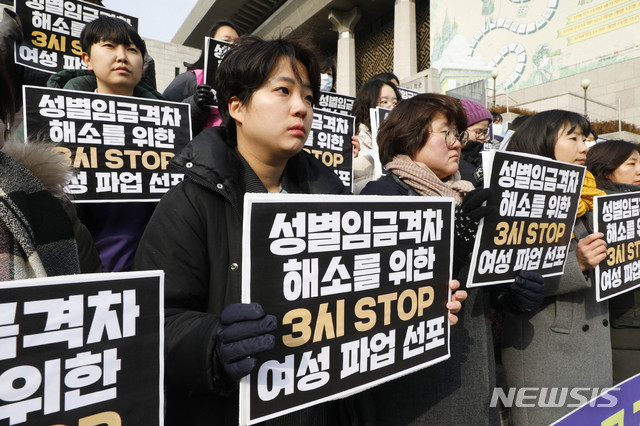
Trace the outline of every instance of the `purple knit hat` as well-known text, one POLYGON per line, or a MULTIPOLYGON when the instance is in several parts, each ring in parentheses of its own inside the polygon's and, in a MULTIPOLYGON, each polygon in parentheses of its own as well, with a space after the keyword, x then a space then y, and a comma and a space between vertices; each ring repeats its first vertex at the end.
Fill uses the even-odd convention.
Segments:
POLYGON ((467 117, 467 127, 472 126, 472 125, 484 120, 488 120, 491 124, 492 118, 490 111, 478 102, 470 99, 459 99, 466 113, 467 117))

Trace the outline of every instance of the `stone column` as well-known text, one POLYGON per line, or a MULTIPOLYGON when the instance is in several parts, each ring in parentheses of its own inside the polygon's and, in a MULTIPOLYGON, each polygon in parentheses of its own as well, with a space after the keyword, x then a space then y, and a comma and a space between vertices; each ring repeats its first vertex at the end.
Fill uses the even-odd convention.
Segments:
POLYGON ((337 93, 355 96, 356 92, 356 70, 355 59, 356 53, 355 46, 354 29, 361 16, 360 10, 356 7, 347 12, 342 12, 335 10, 330 11, 328 17, 329 21, 333 24, 334 30, 338 32, 336 74, 336 89, 337 93))
POLYGON ((398 76, 400 80, 406 79, 417 73, 417 53, 416 30, 416 21, 415 0, 395 0, 394 13, 394 73, 398 76))

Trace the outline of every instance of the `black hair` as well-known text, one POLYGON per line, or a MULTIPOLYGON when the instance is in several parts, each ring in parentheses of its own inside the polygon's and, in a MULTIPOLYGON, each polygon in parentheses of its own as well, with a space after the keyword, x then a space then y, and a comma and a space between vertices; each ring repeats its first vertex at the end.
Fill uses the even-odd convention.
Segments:
POLYGON ((587 152, 585 164, 587 168, 595 177, 597 188, 607 190, 615 189, 615 184, 610 180, 609 176, 635 152, 640 152, 640 146, 628 141, 620 140, 609 140, 604 142, 598 143, 591 147, 587 152))
POLYGON ((370 108, 376 108, 382 87, 386 85, 392 88, 396 95, 398 102, 402 100, 401 94, 395 84, 387 80, 374 79, 369 81, 363 85, 357 93, 350 114, 356 118, 356 132, 359 124, 363 124, 369 128, 371 127, 370 120, 370 108))
POLYGON ((398 77, 393 73, 389 72, 382 72, 384 73, 379 73, 372 76, 368 81, 377 80, 387 81, 393 83, 391 80, 400 81, 398 77))
POLYGON ((327 57, 322 57, 320 60, 320 72, 324 74, 327 70, 331 70, 333 80, 334 80, 335 83, 336 75, 336 68, 334 62, 331 58, 327 57))
MULTIPOLYGON (((219 28, 226 26, 231 28, 240 36, 241 34, 237 27, 230 21, 226 20, 218 20, 211 26, 206 35, 206 37, 214 38, 214 36, 219 28)), ((204 69, 204 62, 205 56, 204 45, 203 47, 200 56, 195 62, 191 63, 184 63, 188 70, 200 69, 204 69)))
POLYGON ((426 144, 430 131, 431 122, 440 114, 445 117, 450 124, 455 125, 458 132, 464 132, 467 126, 467 118, 465 110, 459 100, 450 96, 434 93, 420 94, 402 101, 393 109, 380 126, 377 139, 379 148, 380 158, 383 165, 388 163, 397 155, 405 154, 412 157, 426 144))
POLYGON ((529 119, 532 115, 528 114, 523 114, 519 115, 509 124, 508 129, 513 131, 515 132, 525 121, 529 119))
POLYGON ((549 110, 534 115, 528 118, 515 132, 510 139, 507 150, 511 151, 534 154, 546 157, 551 159, 555 159, 555 144, 558 138, 560 131, 567 126, 569 134, 574 132, 579 127, 584 135, 588 135, 590 131, 590 122, 583 116, 574 112, 563 110, 549 110))
POLYGON ((500 124, 501 123, 503 122, 503 118, 501 114, 497 112, 491 110, 492 120, 495 123, 497 120, 500 124))
POLYGON ((236 131, 235 120, 229 115, 228 102, 233 97, 237 97, 244 105, 249 102, 254 92, 262 86, 273 71, 281 57, 288 59, 295 77, 301 82, 301 78, 296 62, 297 60, 306 68, 312 88, 314 106, 318 102, 319 96, 320 73, 318 59, 314 50, 307 38, 295 38, 291 36, 267 41, 255 36, 243 36, 237 39, 233 47, 226 53, 217 70, 215 80, 219 111, 225 128, 229 137, 236 137, 236 131))
POLYGON ((146 53, 146 47, 141 37, 133 27, 123 20, 106 16, 102 16, 90 22, 85 26, 80 35, 80 40, 82 51, 90 55, 90 49, 95 44, 104 41, 109 41, 118 44, 125 45, 134 44, 139 50, 143 58, 146 53))

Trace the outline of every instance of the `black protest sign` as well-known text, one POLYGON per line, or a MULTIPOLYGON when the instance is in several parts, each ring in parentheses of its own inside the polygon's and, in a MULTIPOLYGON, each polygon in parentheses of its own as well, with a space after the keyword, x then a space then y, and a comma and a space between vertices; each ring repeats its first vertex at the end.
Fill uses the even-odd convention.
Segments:
POLYGON ((14 425, 69 425, 96 424, 162 425, 163 407, 163 271, 143 272, 78 275, 5 282, 0 285, 0 355, 0 423, 14 425))
POLYGON ((378 107, 376 109, 376 113, 378 118, 377 120, 378 124, 377 128, 379 129, 379 127, 391 112, 391 111, 392 110, 384 108, 378 107))
POLYGON ((584 167, 531 155, 499 151, 485 151, 483 155, 484 185, 494 190, 498 215, 484 218, 478 229, 467 286, 471 287, 499 283, 512 282, 521 270, 537 271, 544 276, 560 275, 563 271, 577 211, 585 171, 584 167))
MULTIPOLYGON (((403 100, 411 98, 421 93, 413 90, 400 87, 398 87, 399 92, 401 93, 402 99, 403 100)), ((400 100, 399 98, 398 103, 400 100)))
POLYGON ((604 239, 607 243, 607 257, 595 268, 596 300, 601 301, 619 295, 640 287, 640 191, 621 194, 594 197, 593 213, 594 217, 594 232, 601 232, 605 235, 604 239))
POLYGON ((341 398, 449 358, 449 329, 446 306, 449 295, 448 282, 451 276, 453 200, 449 198, 417 197, 331 196, 279 194, 248 194, 245 198, 243 241, 243 301, 260 302, 266 312, 278 318, 274 350, 256 355, 257 367, 241 383, 241 423, 255 423, 332 399, 341 398))
MULTIPOLYGON (((377 136, 379 128, 382 123, 386 117, 390 114, 391 110, 386 108, 378 107, 370 108, 370 119, 372 139, 374 144, 374 153, 373 157, 375 163, 379 163, 379 156, 378 151, 377 136)), ((382 164, 377 167, 382 168, 382 164)))
POLYGON ((168 161, 191 140, 191 130, 189 106, 182 103, 95 93, 25 86, 24 90, 25 118, 25 136, 32 137, 43 134, 53 141, 60 144, 59 149, 78 171, 64 190, 74 195, 74 202, 131 201, 157 201, 165 193, 184 178, 181 173, 167 173, 168 161))
POLYGON ((319 109, 327 111, 334 112, 345 115, 350 115, 353 105, 355 98, 351 96, 328 92, 320 92, 320 98, 318 103, 319 109))
POLYGON ((107 16, 122 19, 136 29, 138 24, 137 18, 111 11, 103 7, 77 0, 16 0, 14 4, 15 11, 21 23, 23 31, 23 40, 21 44, 15 43, 15 62, 19 64, 45 72, 54 73, 67 69, 75 69, 86 68, 81 58, 82 49, 80 43, 80 35, 85 25, 101 16, 107 16))
MULTIPOLYGON (((209 37, 205 37, 205 52, 204 79, 204 83, 213 87, 215 87, 215 77, 218 67, 224 56, 232 46, 232 44, 224 41, 214 39, 209 37)), ((215 96, 215 90, 213 90, 215 102, 211 106, 217 106, 217 99, 215 96)))
POLYGON ((355 120, 354 116, 347 116, 323 110, 314 109, 314 116, 310 132, 303 149, 313 155, 334 171, 342 181, 345 186, 351 189, 353 180, 353 164, 352 143, 351 138, 354 134, 355 120))

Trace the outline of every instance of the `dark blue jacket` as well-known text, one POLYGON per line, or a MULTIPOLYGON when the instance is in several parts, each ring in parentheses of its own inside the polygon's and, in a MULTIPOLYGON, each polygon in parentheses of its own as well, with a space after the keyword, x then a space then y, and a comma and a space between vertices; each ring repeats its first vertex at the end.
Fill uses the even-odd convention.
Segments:
POLYGON ((398 177, 392 173, 390 173, 377 180, 369 182, 361 192, 360 195, 419 195, 418 193, 405 183, 398 177))

